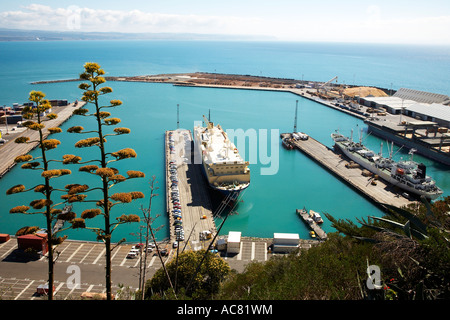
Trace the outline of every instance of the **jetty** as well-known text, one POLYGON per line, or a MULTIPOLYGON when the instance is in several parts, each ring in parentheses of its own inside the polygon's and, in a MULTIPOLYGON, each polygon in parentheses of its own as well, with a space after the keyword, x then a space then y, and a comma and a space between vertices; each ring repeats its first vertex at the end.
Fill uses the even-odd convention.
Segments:
POLYGON ((327 235, 319 225, 318 223, 317 223, 311 218, 306 209, 296 209, 296 212, 299 216, 312 231, 314 231, 317 236, 320 240, 325 240, 327 239, 327 235))
MULTIPOLYGON (((14 159, 18 156, 29 153, 32 150, 38 146, 39 132, 25 128, 14 128, 17 129, 2 137, 8 141, 4 145, 0 146, 0 157, 2 160, 0 163, 0 179, 15 166, 14 159), (36 141, 36 142, 17 144, 13 141, 19 137, 29 137, 31 141, 36 141)), ((74 110, 80 108, 87 103, 82 101, 78 101, 63 107, 52 107, 52 112, 58 115, 57 119, 50 120, 45 123, 46 128, 59 127, 72 116, 74 110)), ((49 135, 48 131, 44 129, 44 139, 49 135)))
MULTIPOLYGON (((291 139, 290 142, 294 147, 302 152, 359 192, 377 205, 389 204, 397 207, 401 207, 416 202, 405 198, 401 195, 402 191, 397 189, 392 185, 382 180, 377 180, 372 176, 366 174, 366 171, 358 166, 352 166, 349 160, 345 159, 343 155, 337 153, 313 138, 309 136, 307 140, 299 140, 291 139)), ((280 139, 291 138, 291 133, 282 133, 280 139)))
POLYGON ((202 173, 202 164, 195 164, 193 160, 195 151, 191 131, 187 130, 172 130, 165 132, 165 157, 166 179, 166 210, 169 217, 170 229, 170 241, 185 241, 184 246, 185 248, 188 244, 192 250, 196 250, 201 249, 205 242, 199 241, 205 239, 203 235, 212 235, 217 232, 213 217, 211 201, 207 188, 208 187, 202 173))

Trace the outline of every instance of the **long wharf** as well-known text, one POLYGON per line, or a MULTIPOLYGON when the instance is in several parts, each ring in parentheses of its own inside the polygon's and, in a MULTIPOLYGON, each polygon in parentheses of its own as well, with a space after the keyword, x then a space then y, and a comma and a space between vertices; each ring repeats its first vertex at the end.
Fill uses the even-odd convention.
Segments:
POLYGON ((192 136, 190 130, 174 130, 165 132, 165 155, 166 177, 166 206, 169 217, 170 229, 170 240, 179 242, 184 241, 184 246, 189 245, 192 250, 200 249, 207 242, 201 241, 203 238, 199 235, 205 232, 212 234, 216 233, 216 227, 214 222, 210 196, 207 189, 208 187, 202 173, 202 164, 197 164, 192 160, 200 158, 194 156, 195 151, 192 136))
MULTIPOLYGON (((376 180, 371 176, 367 176, 363 175, 364 171, 360 167, 351 168, 350 162, 341 155, 336 153, 326 146, 311 137, 306 140, 291 140, 292 145, 335 175, 362 194, 377 205, 389 204, 398 207, 404 206, 414 202, 401 196, 401 191, 395 190, 393 186, 382 180, 376 180)), ((282 139, 291 136, 288 132, 280 135, 282 139)))

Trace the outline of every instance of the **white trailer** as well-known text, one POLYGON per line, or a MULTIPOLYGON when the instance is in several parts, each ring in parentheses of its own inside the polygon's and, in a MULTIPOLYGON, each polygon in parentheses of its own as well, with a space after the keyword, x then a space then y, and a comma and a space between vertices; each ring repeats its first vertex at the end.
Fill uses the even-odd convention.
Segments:
POLYGON ((273 242, 273 252, 290 252, 295 250, 298 249, 300 239, 299 234, 287 233, 274 233, 273 242))
POLYGON ((240 252, 241 244, 241 232, 230 231, 228 236, 227 243, 227 253, 238 253, 240 252))

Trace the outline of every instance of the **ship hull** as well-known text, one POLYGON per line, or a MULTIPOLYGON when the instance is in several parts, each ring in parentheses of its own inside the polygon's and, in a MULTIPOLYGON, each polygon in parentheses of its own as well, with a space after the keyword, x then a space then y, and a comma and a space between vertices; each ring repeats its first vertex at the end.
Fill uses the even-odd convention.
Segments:
POLYGON ((430 192, 423 190, 418 189, 413 186, 408 186, 410 185, 401 182, 391 175, 390 169, 381 168, 376 166, 374 162, 369 161, 358 154, 349 150, 339 141, 335 141, 335 147, 346 156, 346 157, 362 166, 363 168, 368 170, 374 174, 378 175, 378 177, 391 184, 404 190, 412 194, 419 196, 423 196, 430 200, 434 200, 440 196, 443 192, 430 192))
POLYGON ((250 186, 250 170, 247 162, 242 159, 233 143, 228 138, 226 134, 219 125, 215 126, 210 122, 207 127, 194 127, 194 148, 196 163, 201 165, 202 173, 210 189, 222 197, 226 198, 227 202, 234 203, 242 192, 250 186))
POLYGON ((208 176, 207 176, 204 163, 201 164, 203 178, 204 178, 207 184, 210 189, 218 194, 220 194, 221 197, 230 199, 230 202, 235 202, 241 193, 243 191, 248 188, 249 185, 246 186, 239 189, 230 189, 226 190, 215 187, 213 184, 209 183, 208 176))

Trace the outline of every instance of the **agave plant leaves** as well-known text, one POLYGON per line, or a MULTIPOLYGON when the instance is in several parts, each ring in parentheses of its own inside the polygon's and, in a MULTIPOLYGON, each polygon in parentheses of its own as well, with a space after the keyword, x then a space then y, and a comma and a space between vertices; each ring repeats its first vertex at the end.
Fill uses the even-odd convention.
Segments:
POLYGON ((372 216, 370 216, 370 218, 384 222, 389 224, 393 226, 393 227, 402 228, 403 230, 404 224, 391 220, 384 218, 372 216))
POLYGON ((410 238, 412 238, 410 225, 410 223, 411 225, 410 220, 408 220, 403 227, 403 230, 406 235, 410 238))
POLYGON ((353 236, 353 238, 363 241, 371 243, 378 243, 381 241, 374 239, 365 237, 353 236))
POLYGON ((417 217, 413 214, 405 210, 396 207, 391 205, 385 204, 386 207, 394 212, 399 214, 410 221, 418 230, 424 234, 428 233, 427 232, 426 229, 426 225, 417 217))
POLYGON ((371 218, 375 219, 376 220, 382 221, 391 225, 398 228, 402 229, 407 236, 409 237, 413 236, 421 240, 422 240, 428 237, 427 235, 419 231, 412 228, 411 229, 411 224, 409 220, 404 224, 398 222, 383 218, 371 216, 371 218))

